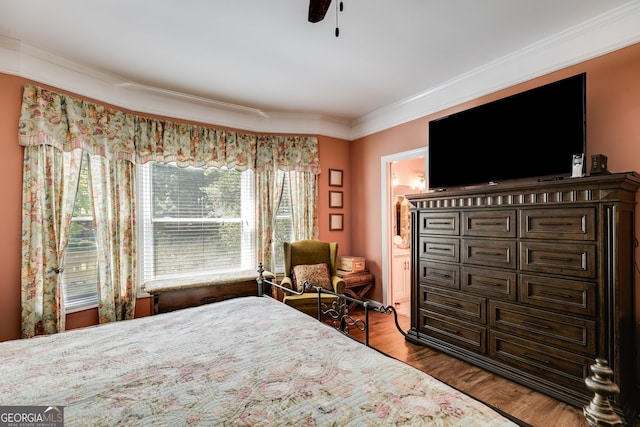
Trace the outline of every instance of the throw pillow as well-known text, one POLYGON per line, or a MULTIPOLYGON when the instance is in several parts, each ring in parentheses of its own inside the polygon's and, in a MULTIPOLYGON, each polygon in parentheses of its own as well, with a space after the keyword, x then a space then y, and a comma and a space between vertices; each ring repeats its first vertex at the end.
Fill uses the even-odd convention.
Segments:
POLYGON ((293 278, 295 289, 299 292, 308 290, 304 289, 304 284, 306 280, 311 284, 325 289, 333 291, 328 264, 324 263, 319 264, 305 265, 297 265, 293 267, 293 278))

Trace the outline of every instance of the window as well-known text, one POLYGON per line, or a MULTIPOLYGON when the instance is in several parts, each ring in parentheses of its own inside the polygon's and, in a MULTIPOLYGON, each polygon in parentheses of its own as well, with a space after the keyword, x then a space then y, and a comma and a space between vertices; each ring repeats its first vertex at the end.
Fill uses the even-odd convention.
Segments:
MULTIPOLYGON (((256 273, 256 244, 254 182, 253 172, 209 168, 179 167, 174 164, 150 163, 139 166, 138 211, 139 269, 142 283, 169 281, 173 283, 194 283, 210 279, 215 274, 244 276, 256 273)), ((86 154, 83 161, 65 261, 63 280, 65 292, 65 308, 70 312, 98 306, 96 247, 86 154)), ((283 194, 276 217, 274 236, 275 268, 277 272, 284 272, 283 242, 293 240, 291 201, 288 176, 285 175, 283 194)))
POLYGON ((255 273, 255 227, 253 174, 251 170, 242 172, 231 170, 212 168, 179 167, 174 164, 162 164, 151 162, 140 167, 142 196, 141 200, 142 226, 140 230, 142 237, 143 283, 166 280, 195 282, 212 274, 244 275, 248 272, 255 273))
POLYGON ((285 172, 284 186, 281 201, 275 218, 274 239, 273 252, 274 250, 274 266, 273 268, 275 273, 283 273, 285 269, 284 260, 284 255, 283 242, 290 242, 294 240, 290 191, 289 180, 289 174, 285 172))
POLYGON ((66 311, 71 312, 97 306, 98 301, 97 278, 97 261, 93 215, 93 211, 90 194, 87 155, 83 156, 74 208, 67 249, 65 253, 65 263, 62 278, 64 293, 64 302, 66 311))

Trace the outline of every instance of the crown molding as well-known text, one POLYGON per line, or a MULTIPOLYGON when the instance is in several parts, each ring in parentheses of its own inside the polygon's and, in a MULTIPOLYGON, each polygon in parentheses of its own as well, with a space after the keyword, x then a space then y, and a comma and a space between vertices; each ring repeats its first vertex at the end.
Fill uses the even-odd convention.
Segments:
POLYGON ((354 140, 437 112, 462 103, 639 42, 640 38, 640 0, 635 0, 621 7, 464 74, 455 77, 423 92, 367 114, 352 121, 327 116, 266 111, 143 85, 95 70, 36 49, 16 39, 0 36, 0 72, 15 75, 140 113, 153 114, 261 133, 291 133, 321 135, 348 140, 354 140))
POLYGON ((21 77, 40 83, 126 109, 144 114, 151 114, 221 126, 259 133, 270 133, 326 135, 342 139, 350 139, 350 121, 320 115, 268 112, 253 108, 144 85, 126 80, 55 56, 11 38, 0 36, 0 72, 21 77))

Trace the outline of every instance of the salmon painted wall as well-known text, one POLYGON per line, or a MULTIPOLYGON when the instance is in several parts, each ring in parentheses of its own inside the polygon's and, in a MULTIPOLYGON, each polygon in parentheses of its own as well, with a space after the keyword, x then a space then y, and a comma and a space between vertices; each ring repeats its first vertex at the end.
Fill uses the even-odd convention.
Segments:
MULTIPOLYGON (((348 143, 344 140, 318 136, 322 173, 320 177, 318 198, 320 239, 339 242, 339 254, 364 256, 368 267, 377 278, 381 278, 382 264, 381 207, 381 187, 380 164, 382 157, 427 146, 429 120, 582 72, 587 72, 587 158, 596 153, 605 154, 609 160, 609 169, 615 172, 640 170, 640 43, 466 103, 348 143), (344 209, 328 208, 328 169, 339 169, 344 171, 343 189, 331 188, 344 191, 344 209), (344 231, 329 231, 329 213, 344 213, 344 231)), ((27 80, 17 77, 0 74, 0 195, 4 205, 0 212, 0 231, 2 238, 0 251, 0 341, 20 337, 20 246, 22 159, 22 150, 17 141, 17 131, 22 89, 27 80)), ((68 315, 68 327, 77 327, 95 324, 97 316, 96 311, 89 310, 68 315)), ((137 316, 144 316, 151 312, 149 300, 138 303, 137 316)), ((382 301, 382 286, 377 286, 368 297, 382 301)), ((640 231, 640 215, 636 215, 636 228, 640 231)), ((636 306, 640 306, 640 292, 638 292, 636 306)))
MULTIPOLYGON (((33 83, 46 87, 48 86, 21 78, 0 73, 0 199, 2 203, 0 214, 0 341, 20 338, 21 299, 20 294, 21 236, 21 206, 23 149, 19 146, 17 133, 23 87, 24 83, 33 83)), ((329 231, 329 212, 343 213, 346 220, 350 215, 350 181, 348 172, 349 162, 349 142, 339 139, 319 136, 319 154, 322 172, 319 177, 318 205, 319 209, 319 239, 339 242, 339 253, 345 254, 351 251, 350 229, 346 225, 343 231, 329 231), (344 171, 344 186, 339 190, 344 191, 344 209, 329 209, 328 194, 328 169, 340 169, 344 171)), ((97 309, 67 314, 67 328, 71 329, 98 324, 97 309)), ((138 299, 136 310, 136 317, 151 315, 152 303, 150 298, 138 299)), ((65 92, 54 88, 49 88, 59 92, 65 92)), ((97 99, 92 102, 101 103, 97 99)), ((182 120, 171 119, 177 122, 182 120)))
POLYGON ((352 175, 349 169, 350 164, 349 153, 349 142, 341 139, 319 136, 319 155, 322 171, 319 177, 318 193, 319 236, 319 240, 338 242, 338 255, 353 255, 351 241, 351 226, 348 220, 351 216, 352 208, 351 197, 352 175), (329 169, 343 170, 343 187, 329 186, 329 169), (343 191, 343 208, 329 208, 329 191, 343 191), (330 231, 329 214, 343 214, 344 223, 341 231, 330 231))
MULTIPOLYGON (((366 258, 367 264, 377 279, 382 277, 381 192, 380 157, 428 146, 428 124, 430 120, 583 72, 587 72, 587 160, 593 154, 601 153, 608 157, 608 168, 614 172, 640 171, 640 44, 636 44, 544 76, 466 103, 354 141, 351 145, 352 219, 352 245, 354 253, 366 258)), ((382 286, 378 286, 367 296, 382 302, 382 286)), ((636 217, 636 238, 640 229, 640 211, 636 217)), ((636 307, 640 307, 640 292, 636 292, 636 307)), ((532 147, 532 155, 544 156, 532 147)), ((639 256, 636 250, 636 263, 639 256)))

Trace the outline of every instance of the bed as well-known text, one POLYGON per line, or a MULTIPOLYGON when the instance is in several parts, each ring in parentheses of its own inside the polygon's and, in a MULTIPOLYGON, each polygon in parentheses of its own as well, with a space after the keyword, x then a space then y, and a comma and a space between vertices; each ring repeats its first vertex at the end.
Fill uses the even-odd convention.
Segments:
POLYGON ((142 318, 80 329, 52 335, 0 343, 0 405, 37 405, 64 408, 64 426, 112 426, 117 425, 192 426, 276 426, 280 425, 323 426, 435 425, 442 426, 513 426, 518 424, 493 409, 415 369, 351 339, 335 328, 287 306, 268 296, 248 296, 142 318))

